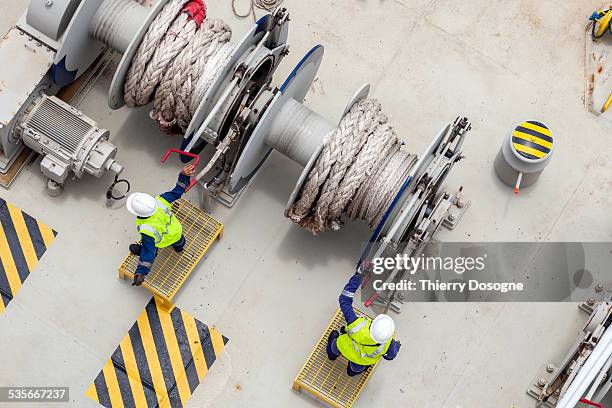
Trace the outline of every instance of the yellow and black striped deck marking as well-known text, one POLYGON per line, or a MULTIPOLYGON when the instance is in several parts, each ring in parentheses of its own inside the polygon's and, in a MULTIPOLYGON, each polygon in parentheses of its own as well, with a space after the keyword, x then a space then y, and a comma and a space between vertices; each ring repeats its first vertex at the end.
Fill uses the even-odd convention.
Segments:
POLYGON ((166 407, 179 408, 185 405, 227 343, 228 339, 176 306, 170 311, 163 307, 162 301, 155 296, 148 304, 89 388, 85 394, 107 408, 129 407, 128 408, 166 407))
POLYGON ((17 294, 27 278, 55 238, 57 233, 47 225, 37 220, 6 201, 0 199, 0 314, 2 314, 8 304, 17 294))
POLYGON ((547 126, 540 122, 534 121, 527 121, 518 125, 513 131, 512 138, 513 146, 517 153, 523 157, 532 160, 539 160, 549 155, 553 146, 553 138, 552 134, 547 126))

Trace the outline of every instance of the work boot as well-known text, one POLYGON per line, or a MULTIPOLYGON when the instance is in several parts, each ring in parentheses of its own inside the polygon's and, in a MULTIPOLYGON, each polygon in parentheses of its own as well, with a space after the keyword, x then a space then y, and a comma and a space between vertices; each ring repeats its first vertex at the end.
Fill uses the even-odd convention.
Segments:
POLYGON ((329 335, 326 349, 328 356, 329 359, 333 361, 337 359, 338 355, 332 352, 332 342, 339 337, 340 333, 336 330, 333 330, 329 335))
POLYGON ((132 286, 140 286, 144 281, 145 280, 145 276, 139 273, 134 275, 134 280, 132 286))
POLYGON ((173 245, 173 250, 174 248, 175 252, 179 253, 183 252, 184 248, 186 244, 186 240, 185 240, 184 236, 183 236, 180 241, 173 245), (180 246, 178 245, 175 244, 180 244, 180 246))
MULTIPOLYGON (((350 361, 347 366, 347 375, 351 377, 353 377, 362 374, 368 368, 364 368, 360 371, 355 371, 352 366, 352 364, 350 361)), ((362 365, 361 367, 363 367, 362 365)))
POLYGON ((139 244, 130 244, 129 247, 129 251, 133 254, 137 256, 140 256, 141 252, 141 245, 139 244))

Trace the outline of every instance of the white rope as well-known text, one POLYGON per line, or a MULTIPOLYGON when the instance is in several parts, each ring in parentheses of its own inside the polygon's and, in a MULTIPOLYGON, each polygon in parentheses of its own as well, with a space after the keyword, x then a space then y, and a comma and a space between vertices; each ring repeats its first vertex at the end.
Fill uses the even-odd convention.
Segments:
POLYGON ((252 15, 255 22, 257 18, 256 13, 256 8, 269 12, 273 11, 285 1, 283 0, 249 0, 249 8, 247 13, 240 13, 236 6, 236 0, 232 0, 232 9, 235 16, 239 18, 247 18, 252 15))
POLYGON ((190 0, 171 0, 163 9, 150 26, 133 60, 124 85, 124 98, 127 105, 132 107, 143 106, 154 100, 154 111, 152 115, 158 122, 162 129, 167 130, 176 125, 185 132, 199 104, 211 85, 223 69, 231 56, 234 47, 229 41, 231 37, 231 28, 221 20, 204 20, 199 28, 187 12, 181 11, 190 0))
POLYGON ((324 146, 303 187, 298 198, 288 213, 288 218, 316 234, 330 228, 337 229, 342 223, 343 213, 351 219, 363 219, 372 227, 377 224, 401 187, 416 159, 416 155, 411 155, 400 150, 400 143, 378 101, 371 99, 365 99, 356 104, 341 121, 340 126, 325 137, 324 146))
POLYGON ((230 42, 223 43, 219 42, 212 51, 211 55, 209 57, 204 71, 199 80, 191 99, 191 103, 190 107, 192 111, 196 110, 200 102, 204 97, 204 95, 212 83, 218 76, 225 67, 235 48, 234 44, 230 42))
POLYGON ((227 42, 231 37, 231 30, 222 20, 205 20, 201 29, 197 31, 194 37, 178 56, 173 64, 169 66, 154 97, 154 107, 159 121, 166 127, 176 124, 185 132, 201 100, 218 74, 224 67, 234 48, 232 44, 227 42), (218 52, 221 48, 229 50, 222 53, 218 52))

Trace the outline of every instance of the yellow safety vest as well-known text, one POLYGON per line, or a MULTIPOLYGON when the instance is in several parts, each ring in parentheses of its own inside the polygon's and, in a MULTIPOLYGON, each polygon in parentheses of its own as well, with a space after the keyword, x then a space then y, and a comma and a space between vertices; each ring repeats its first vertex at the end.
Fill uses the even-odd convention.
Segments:
POLYGON ((163 248, 171 245, 179 241, 182 235, 182 226, 178 220, 171 211, 171 204, 160 196, 155 197, 157 203, 157 207, 155 213, 147 218, 136 218, 136 227, 139 233, 147 235, 151 237, 155 240, 155 246, 158 248, 163 248))
POLYGON ((354 363, 367 366, 375 364, 388 350, 393 339, 393 337, 383 344, 378 343, 371 337, 370 332, 371 319, 364 317, 360 317, 346 327, 347 333, 340 336, 337 340, 337 346, 342 355, 350 361, 354 363))

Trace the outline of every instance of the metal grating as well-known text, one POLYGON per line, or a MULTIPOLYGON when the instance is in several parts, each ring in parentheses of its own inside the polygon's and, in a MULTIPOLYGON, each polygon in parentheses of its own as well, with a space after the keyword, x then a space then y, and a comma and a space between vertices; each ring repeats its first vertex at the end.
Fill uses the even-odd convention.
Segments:
MULTIPOLYGON (((330 406, 340 408, 351 407, 355 402, 378 364, 368 367, 365 372, 354 377, 349 377, 346 372, 348 361, 342 355, 334 361, 328 359, 326 351, 327 339, 332 330, 339 330, 346 323, 340 309, 338 309, 327 329, 321 338, 304 366, 293 383, 293 389, 298 391, 303 389, 330 406)), ((366 316, 368 315, 355 308, 356 316, 366 316)))
MULTIPOLYGON (((173 203, 172 210, 183 226, 183 233, 187 242, 182 253, 176 253, 172 247, 160 249, 150 272, 142 285, 167 302, 171 301, 213 242, 222 235, 223 225, 197 207, 185 200, 179 199, 173 203)), ((133 278, 138 262, 138 257, 130 253, 119 268, 119 276, 133 278)))

